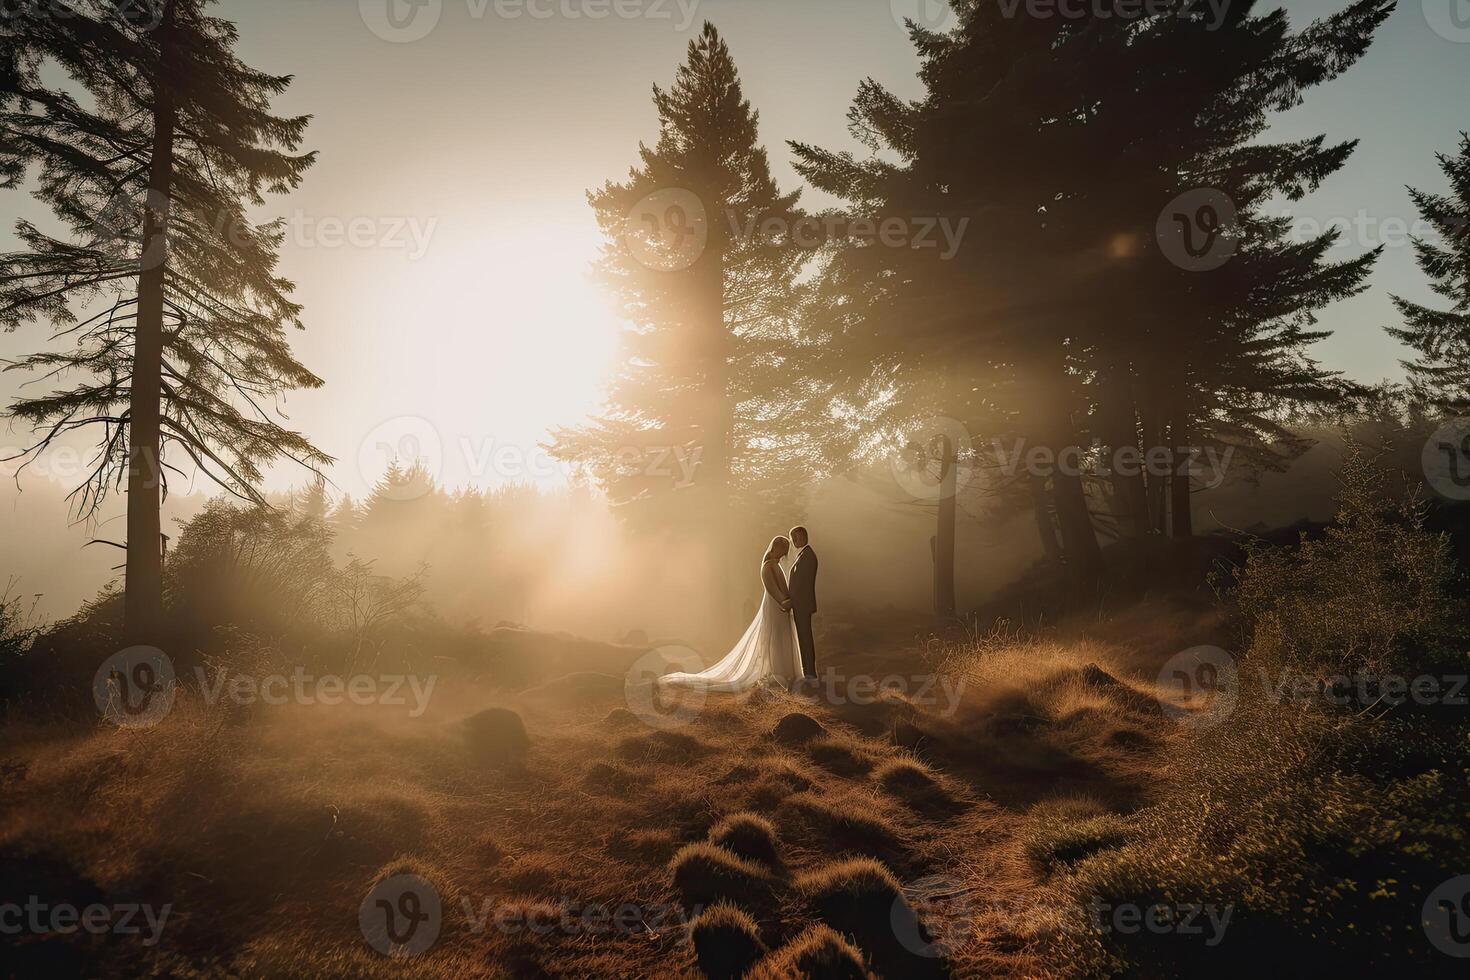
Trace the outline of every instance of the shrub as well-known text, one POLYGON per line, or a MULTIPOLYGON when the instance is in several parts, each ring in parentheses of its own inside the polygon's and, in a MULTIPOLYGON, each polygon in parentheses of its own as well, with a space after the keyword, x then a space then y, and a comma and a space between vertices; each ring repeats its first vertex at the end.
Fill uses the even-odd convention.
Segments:
POLYGON ((899 799, 921 814, 939 817, 949 816, 961 809, 961 805, 942 787, 927 768, 912 760, 898 759, 885 765, 875 773, 875 782, 887 793, 899 799))
POLYGON ((34 614, 36 605, 40 597, 35 595, 28 604, 20 597, 12 594, 13 582, 0 595, 0 665, 8 666, 15 659, 25 654, 30 648, 41 631, 34 614))
MULTIPOLYGON (((1425 510, 1416 493, 1395 501, 1386 493, 1384 472, 1359 447, 1351 447, 1343 462, 1337 517, 1318 540, 1303 536, 1295 552, 1258 542, 1247 546, 1246 564, 1233 573, 1235 601, 1252 634, 1252 656, 1332 674, 1414 670, 1443 655, 1443 641, 1457 632, 1460 643, 1466 639, 1463 619, 1456 625, 1456 573, 1448 537, 1425 531, 1425 510)), ((1463 645, 1452 652, 1463 655, 1463 645)))
MULTIPOLYGON (((1470 865, 1470 836, 1462 817, 1470 808, 1466 714, 1346 711, 1319 698, 1278 698, 1261 686, 1244 682, 1233 714, 1175 751, 1160 802, 1128 818, 1127 843, 1086 856, 1058 876, 1064 908, 1094 913, 1125 904, 1175 923, 1189 906, 1213 909, 1221 921, 1213 937, 1172 928, 1120 930, 1099 919, 1056 932, 1053 950, 1065 972, 1086 975, 1238 976, 1269 962, 1280 975, 1450 974, 1450 959, 1432 947, 1421 926, 1421 911, 1429 892, 1470 865)), ((1358 452, 1346 461, 1338 521, 1320 541, 1304 541, 1295 553, 1256 546, 1235 581, 1252 640, 1241 666, 1246 679, 1278 669, 1303 674, 1422 670, 1458 650, 1450 593, 1454 576, 1443 539, 1424 530, 1413 500, 1384 512, 1380 478, 1358 452)), ((1038 831, 1037 850, 1060 859, 1067 846, 1091 846, 1106 827, 1099 824, 1079 839, 1038 831)))
POLYGON ((588 788, 601 793, 621 795, 637 784, 640 780, 635 774, 621 766, 601 762, 589 766, 583 780, 588 788))
POLYGON ((1255 703, 1242 706, 1222 730, 1186 749, 1178 762, 1174 785, 1161 803, 1128 818, 1136 829, 1131 843, 1083 858, 1062 886, 1073 909, 1129 904, 1141 909, 1187 905, 1210 907, 1230 916, 1223 940, 1207 946, 1208 937, 1084 928, 1062 933, 1061 962, 1085 975, 1118 971, 1195 976, 1237 976, 1269 958, 1283 973, 1389 971, 1413 963, 1422 970, 1444 964, 1419 929, 1419 912, 1429 892, 1470 862, 1470 838, 1458 817, 1470 803, 1461 775, 1468 761, 1462 745, 1422 730, 1412 735, 1387 722, 1341 721, 1311 707, 1255 703))

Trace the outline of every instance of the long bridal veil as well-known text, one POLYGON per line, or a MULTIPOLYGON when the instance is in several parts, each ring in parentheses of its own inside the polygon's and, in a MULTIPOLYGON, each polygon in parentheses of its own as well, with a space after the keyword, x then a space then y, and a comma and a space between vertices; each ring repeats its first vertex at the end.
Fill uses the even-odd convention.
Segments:
POLYGON ((664 676, 656 682, 661 686, 696 687, 709 692, 737 692, 747 690, 771 679, 786 684, 800 675, 795 628, 792 618, 769 593, 763 590, 762 603, 752 622, 743 635, 723 658, 706 670, 696 673, 675 672, 664 676))

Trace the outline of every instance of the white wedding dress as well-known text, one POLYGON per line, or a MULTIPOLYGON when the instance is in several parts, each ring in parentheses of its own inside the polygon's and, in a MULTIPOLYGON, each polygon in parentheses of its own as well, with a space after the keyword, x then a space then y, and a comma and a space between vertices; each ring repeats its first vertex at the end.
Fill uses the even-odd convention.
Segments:
MULTIPOLYGON (((761 575, 762 602, 752 622, 741 638, 723 658, 711 667, 698 673, 675 672, 658 679, 658 685, 696 688, 709 692, 740 692, 769 681, 776 681, 785 686, 803 673, 799 666, 798 647, 793 617, 766 583, 764 562, 761 575)), ((786 581, 778 561, 771 559, 775 566, 773 577, 784 594, 786 581)))

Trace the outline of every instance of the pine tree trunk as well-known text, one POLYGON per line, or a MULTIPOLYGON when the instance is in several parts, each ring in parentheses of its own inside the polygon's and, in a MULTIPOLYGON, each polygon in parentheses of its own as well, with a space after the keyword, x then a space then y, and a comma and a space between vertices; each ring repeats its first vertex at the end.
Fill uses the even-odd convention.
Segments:
POLYGON ((947 436, 941 435, 938 440, 941 465, 936 537, 934 547, 934 593, 935 615, 944 618, 952 618, 956 615, 955 561, 957 474, 957 449, 947 436))
MULTIPOLYGON (((163 609, 161 518, 162 465, 161 460, 161 388, 165 271, 168 255, 167 233, 172 187, 175 114, 165 81, 154 85, 154 134, 148 196, 144 209, 137 314, 130 390, 124 638, 128 644, 155 643, 160 632, 163 609)), ((160 45, 171 25, 172 3, 160 30, 160 45)))
POLYGON ((1057 527, 1052 512, 1045 479, 1039 476, 1032 476, 1030 479, 1035 519, 1043 551, 1048 560, 1061 565, 1063 559, 1062 548, 1057 535, 1057 527))
POLYGON ((704 253, 690 270, 696 278, 702 321, 697 326, 704 336, 703 353, 705 372, 701 411, 702 438, 699 479, 709 519, 710 539, 720 577, 720 629, 725 634, 742 626, 744 594, 739 586, 745 581, 739 573, 749 565, 749 556, 737 547, 733 537, 737 519, 732 507, 730 450, 733 421, 730 363, 731 338, 726 320, 725 272, 728 243, 724 220, 726 204, 716 199, 708 204, 709 231, 704 253))
POLYGON ((1100 574, 1102 565, 1101 548, 1094 528, 1081 477, 1057 471, 1053 481, 1054 493, 1066 560, 1079 584, 1088 585, 1094 583, 1100 574))
POLYGON ((1149 397, 1147 406, 1143 409, 1144 465, 1147 475, 1145 493, 1150 533, 1163 535, 1167 529, 1167 499, 1168 477, 1154 471, 1149 455, 1155 450, 1166 445, 1165 432, 1157 397, 1149 397))
POLYGON ((1101 394, 1109 448, 1112 455, 1110 461, 1114 516, 1116 520, 1120 539, 1138 538, 1150 532, 1150 523, 1146 489, 1141 465, 1120 473, 1119 452, 1125 448, 1136 449, 1138 445, 1136 408, 1127 368, 1119 368, 1105 380, 1101 394))
POLYGON ((1093 524, 1081 475, 1073 468, 1079 459, 1075 452, 1077 442, 1071 419, 1067 381, 1062 357, 1058 351, 1042 369, 1046 403, 1041 406, 1043 442, 1055 452, 1056 463, 1052 477, 1053 496, 1066 563, 1075 582, 1086 589, 1095 584, 1102 570, 1101 550, 1093 524))
POLYGON ((1188 538, 1193 536, 1190 472, 1191 459, 1189 427, 1186 411, 1180 408, 1171 427, 1171 443, 1173 447, 1172 474, 1170 481, 1171 493, 1172 536, 1176 538, 1188 538))

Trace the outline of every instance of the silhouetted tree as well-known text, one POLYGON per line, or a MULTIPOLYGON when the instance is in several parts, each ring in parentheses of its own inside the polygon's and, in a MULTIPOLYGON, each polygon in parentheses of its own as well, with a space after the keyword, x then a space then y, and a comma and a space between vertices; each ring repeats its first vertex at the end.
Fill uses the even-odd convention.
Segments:
MULTIPOLYGON (((1154 527, 1142 481, 1100 480, 1093 448, 1187 446, 1205 438, 1234 441, 1262 451, 1281 430, 1271 416, 1294 401, 1325 397, 1341 389, 1304 354, 1315 309, 1360 289, 1374 256, 1334 265, 1323 261, 1334 235, 1301 244, 1287 240, 1287 223, 1259 213, 1273 193, 1299 197, 1343 164, 1352 144, 1326 147, 1322 139, 1262 145, 1268 112, 1297 105, 1304 90, 1341 72, 1360 56, 1392 5, 1388 0, 1363 0, 1294 34, 1281 11, 1254 17, 1252 2, 1231 4, 1217 23, 1200 5, 1181 0, 1125 16, 1108 9, 1077 17, 1039 16, 993 4, 954 3, 960 24, 947 35, 910 27, 921 58, 925 97, 905 103, 871 80, 862 84, 850 114, 853 132, 871 151, 864 159, 794 143, 803 176, 853 205, 894 214, 971 223, 953 262, 916 250, 853 250, 843 258, 870 264, 861 272, 837 271, 838 307, 899 364, 915 369, 941 402, 969 397, 1005 432, 1072 464, 1052 467, 1037 498, 1044 541, 1054 512, 1062 556, 1081 581, 1095 579, 1101 560, 1091 504, 1110 482, 1121 534, 1154 527), (1154 230, 1167 202, 1196 189, 1212 189, 1233 200, 1238 217, 1223 216, 1217 233, 1241 254, 1221 275, 1171 265, 1154 230), (854 302, 866 292, 882 302, 854 302)), ((1187 483, 1179 480, 1175 531, 1189 534, 1187 483)), ((957 404, 945 412, 965 422, 973 410, 957 404)), ((1020 473, 1006 473, 1012 494, 1023 485, 1020 473)))
POLYGON ((1459 155, 1438 154, 1438 161, 1450 183, 1449 194, 1436 194, 1410 188, 1410 194, 1421 215, 1441 237, 1437 242, 1415 237, 1414 243, 1417 261, 1435 293, 1448 303, 1447 308, 1434 308, 1396 296, 1392 299, 1405 320, 1404 327, 1389 327, 1390 333, 1415 349, 1419 357, 1406 363, 1412 382, 1431 403, 1460 412, 1470 406, 1470 134, 1462 133, 1459 155))
POLYGON ((1171 477, 1152 479, 1139 473, 1113 479, 1113 505, 1123 531, 1164 530, 1164 489, 1169 490, 1169 524, 1176 537, 1192 534, 1190 449, 1230 450, 1236 469, 1282 469, 1305 445, 1284 427, 1288 412, 1336 401, 1353 390, 1307 354, 1310 344, 1329 335, 1314 329, 1317 310, 1364 289, 1378 251, 1339 263, 1326 260, 1339 235, 1334 229, 1305 242, 1292 240, 1290 219, 1264 213, 1274 199, 1300 200, 1344 165, 1357 143, 1328 144, 1324 135, 1286 143, 1263 142, 1271 113, 1300 106, 1306 90, 1335 77, 1357 61, 1393 7, 1387 0, 1361 0, 1294 33, 1284 11, 1241 2, 1207 16, 1199 5, 1179 4, 1169 16, 1149 18, 1112 45, 1128 84, 1109 89, 1089 110, 1086 124, 1099 134, 1092 186, 1079 196, 1075 211, 1089 239, 1107 248, 1110 260, 1088 290, 1088 306, 1095 318, 1096 374, 1089 388, 1093 429, 1108 450, 1166 448, 1171 453, 1171 477))
POLYGON ((794 218, 797 194, 782 194, 771 175, 766 152, 758 143, 758 116, 744 97, 732 55, 714 27, 707 23, 669 89, 653 88, 660 135, 654 146, 640 145, 640 163, 622 183, 609 183, 588 196, 607 241, 599 268, 631 326, 624 336, 624 353, 603 415, 583 427, 556 430, 549 448, 556 457, 581 464, 626 516, 676 527, 684 516, 697 515, 722 530, 737 515, 770 502, 794 481, 790 464, 802 425, 791 417, 795 363, 797 275, 808 254, 788 245, 782 232, 794 218))
POLYGON ((0 257, 0 322, 7 330, 34 319, 55 323, 68 348, 27 357, 19 367, 86 376, 73 387, 14 402, 8 412, 39 432, 31 457, 64 433, 96 425, 102 431, 94 471, 78 492, 78 507, 87 514, 126 477, 127 517, 126 635, 134 642, 152 639, 163 606, 159 506, 169 470, 164 451, 171 446, 232 493, 260 504, 261 467, 284 456, 313 468, 330 461, 302 436, 281 426, 275 401, 283 391, 322 383, 291 354, 284 327, 301 327, 300 307, 288 298, 293 286, 274 272, 284 232, 280 223, 253 224, 244 211, 296 186, 315 155, 295 153, 309 119, 272 115, 269 101, 288 87, 291 78, 254 71, 235 56, 235 26, 203 12, 208 0, 165 0, 158 6, 132 5, 142 17, 119 17, 116 3, 56 0, 47 4, 21 4, 10 13, 0 76, 8 86, 0 149, 10 161, 40 165, 38 195, 71 232, 70 240, 56 239, 24 220, 16 228, 24 250, 0 257), (59 67, 70 82, 54 86, 40 69, 42 62, 59 67), (72 94, 78 88, 90 96, 86 105, 72 94))

